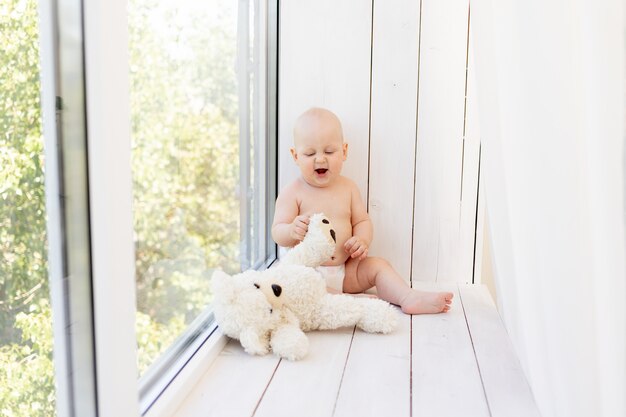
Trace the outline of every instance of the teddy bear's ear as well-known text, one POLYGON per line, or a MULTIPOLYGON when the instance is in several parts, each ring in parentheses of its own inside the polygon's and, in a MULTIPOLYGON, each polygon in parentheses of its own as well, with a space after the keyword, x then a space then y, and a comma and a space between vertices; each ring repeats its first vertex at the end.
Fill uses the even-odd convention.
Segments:
POLYGON ((211 288, 213 295, 218 295, 222 297, 227 297, 229 293, 233 292, 232 277, 220 270, 215 270, 212 276, 211 281, 211 288))

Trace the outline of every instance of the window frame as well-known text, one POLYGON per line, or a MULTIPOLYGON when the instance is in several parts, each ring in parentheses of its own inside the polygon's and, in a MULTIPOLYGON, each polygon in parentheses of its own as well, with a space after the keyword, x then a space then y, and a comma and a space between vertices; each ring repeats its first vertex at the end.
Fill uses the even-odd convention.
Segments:
POLYGON ((111 27, 124 28, 126 20, 126 4, 124 0, 112 0, 106 3, 77 0, 40 1, 42 104, 46 167, 46 207, 48 216, 49 270, 53 316, 55 377, 57 388, 57 414, 61 417, 106 417, 139 415, 136 370, 134 251, 132 228, 130 168, 130 151, 123 151, 129 137, 127 53, 127 30, 110 31, 111 27))
POLYGON ((53 323, 53 355, 55 371, 57 413, 58 417, 73 416, 98 416, 98 399, 95 357, 95 334, 93 292, 93 276, 91 268, 91 241, 86 128, 85 77, 82 20, 82 4, 80 0, 61 0, 50 2, 39 0, 39 9, 41 100, 45 163, 45 183, 48 249, 48 274, 53 323))
POLYGON ((130 121, 127 14, 125 0, 112 0, 105 2, 83 1, 83 16, 85 85, 89 187, 95 344, 95 355, 98 417, 130 416, 139 415, 135 325, 135 283, 134 278, 135 258, 133 236, 130 136, 130 121))

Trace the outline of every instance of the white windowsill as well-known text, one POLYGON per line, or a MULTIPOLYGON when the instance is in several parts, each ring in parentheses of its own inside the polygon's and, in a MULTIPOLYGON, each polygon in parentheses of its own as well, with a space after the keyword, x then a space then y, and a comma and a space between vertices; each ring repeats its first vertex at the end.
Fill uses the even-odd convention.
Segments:
MULTIPOLYGON (((227 343, 228 339, 219 329, 215 329, 215 331, 203 344, 184 367, 180 371, 145 414, 144 417, 168 417, 172 416, 210 366, 214 360, 227 343)), ((215 322, 211 331, 218 326, 215 322)))

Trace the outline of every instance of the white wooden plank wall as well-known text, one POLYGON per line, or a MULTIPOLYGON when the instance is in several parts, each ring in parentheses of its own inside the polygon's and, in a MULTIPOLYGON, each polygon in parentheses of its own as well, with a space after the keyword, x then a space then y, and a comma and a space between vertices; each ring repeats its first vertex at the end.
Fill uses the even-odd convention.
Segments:
POLYGON ((422 0, 422 13, 420 57, 417 151, 414 218, 415 232, 413 255, 414 280, 425 281, 467 281, 471 271, 460 271, 460 204, 463 148, 468 22, 468 0, 439 1, 435 0, 422 0))
POLYGON ((293 126, 297 117, 310 107, 325 107, 335 112, 342 122, 345 140, 349 143, 348 159, 344 165, 343 173, 357 182, 363 198, 367 199, 367 177, 369 130, 370 72, 371 60, 371 1, 290 0, 280 2, 279 81, 279 190, 298 176, 299 172, 291 157, 289 150, 293 143, 293 126))
POLYGON ((372 96, 369 187, 370 197, 368 207, 375 231, 370 254, 384 256, 406 280, 410 280, 411 270, 412 217, 414 177, 417 98, 418 46, 419 40, 419 2, 408 0, 388 0, 374 3, 372 64, 372 96))
POLYGON ((322 106, 334 111, 342 121, 350 152, 343 172, 357 183, 366 202, 374 225, 374 240, 369 254, 387 258, 405 279, 417 281, 441 281, 472 282, 474 274, 474 249, 482 249, 482 242, 475 243, 480 141, 474 99, 465 100, 466 91, 473 92, 471 71, 467 77, 469 0, 438 1, 434 0, 340 1, 323 0, 315 2, 291 0, 281 2, 280 18, 279 111, 279 188, 283 187, 299 175, 288 150, 292 143, 292 128, 296 117, 309 107, 322 106))
POLYGON ((484 208, 479 197, 480 189, 479 179, 481 148, 479 117, 478 113, 476 81, 472 44, 472 27, 470 18, 469 22, 468 47, 468 61, 466 89, 465 121, 463 147, 463 167, 461 195, 459 266, 459 277, 467 277, 456 281, 471 283, 469 277, 472 270, 477 278, 476 282, 480 282, 482 253, 483 245, 482 235, 484 215, 484 208))

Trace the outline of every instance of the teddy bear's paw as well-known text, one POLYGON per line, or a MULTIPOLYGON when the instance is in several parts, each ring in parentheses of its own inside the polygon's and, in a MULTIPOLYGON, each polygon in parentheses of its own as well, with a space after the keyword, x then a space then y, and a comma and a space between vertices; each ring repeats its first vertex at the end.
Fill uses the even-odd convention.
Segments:
POLYGON ((390 333, 397 328, 399 311, 382 300, 367 300, 369 305, 364 308, 364 315, 359 321, 357 325, 359 328, 367 332, 374 333, 390 333))
POLYGON ((253 355, 266 355, 269 351, 269 343, 258 335, 252 331, 242 331, 239 338, 242 346, 247 353, 253 355))
POLYGON ((283 326, 272 333, 270 344, 273 352, 277 355, 292 361, 301 359, 307 354, 309 345, 308 339, 299 327, 291 325, 283 326))
POLYGON ((336 234, 330 221, 322 212, 311 215, 308 227, 308 231, 303 241, 286 253, 281 259, 281 264, 285 265, 289 264, 298 265, 303 265, 309 267, 316 267, 331 259, 333 252, 334 254, 336 243, 336 234))
POLYGON ((242 341, 241 345, 246 352, 250 355, 256 355, 261 356, 266 355, 270 352, 269 347, 261 345, 262 344, 244 344, 242 341))

